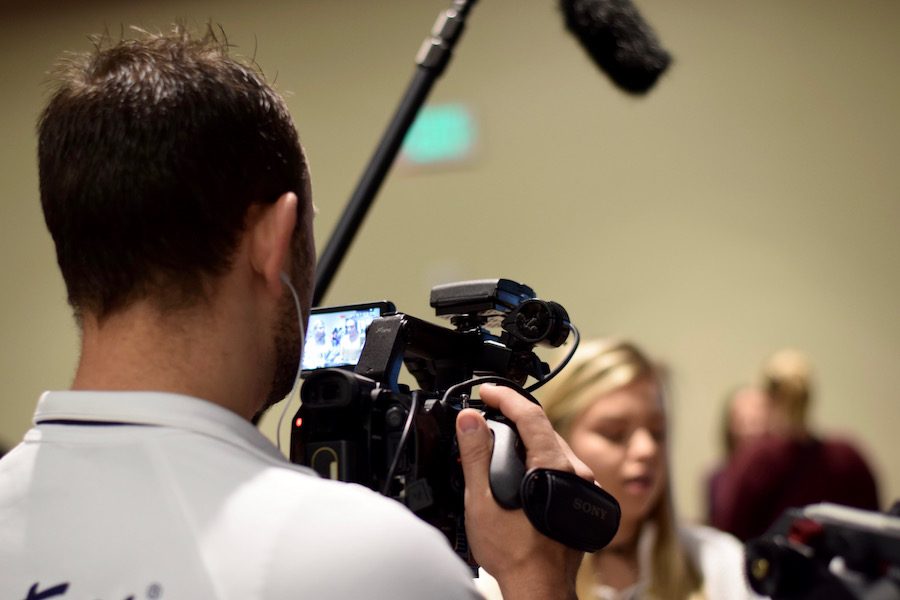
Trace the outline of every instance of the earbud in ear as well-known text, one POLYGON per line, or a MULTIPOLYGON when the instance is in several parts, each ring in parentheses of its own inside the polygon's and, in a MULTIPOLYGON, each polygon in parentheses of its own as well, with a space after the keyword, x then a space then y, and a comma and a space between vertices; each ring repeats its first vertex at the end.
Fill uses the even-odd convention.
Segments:
POLYGON ((291 286, 290 278, 289 277, 286 272, 282 271, 280 273, 280 280, 286 285, 291 286))

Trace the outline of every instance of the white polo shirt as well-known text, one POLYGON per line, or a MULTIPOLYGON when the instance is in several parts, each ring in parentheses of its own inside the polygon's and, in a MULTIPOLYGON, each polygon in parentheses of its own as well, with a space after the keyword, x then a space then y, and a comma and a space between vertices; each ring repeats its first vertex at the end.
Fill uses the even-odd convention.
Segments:
POLYGON ((0 598, 15 600, 30 598, 103 600, 294 599, 372 599, 478 598, 469 570, 452 551, 444 536, 398 503, 360 486, 320 479, 312 471, 289 463, 250 423, 224 408, 196 398, 153 392, 47 392, 40 398, 33 427, 21 443, 0 461, 0 598))

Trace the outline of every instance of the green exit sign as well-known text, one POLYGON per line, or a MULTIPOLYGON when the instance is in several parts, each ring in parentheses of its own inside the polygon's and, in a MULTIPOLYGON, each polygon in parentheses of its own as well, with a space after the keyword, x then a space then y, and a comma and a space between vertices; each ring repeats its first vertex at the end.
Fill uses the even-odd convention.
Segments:
POLYGON ((477 138, 477 126, 471 113, 464 105, 456 103, 428 106, 422 108, 404 140, 401 151, 401 159, 410 166, 429 165, 457 162, 470 158, 477 138))

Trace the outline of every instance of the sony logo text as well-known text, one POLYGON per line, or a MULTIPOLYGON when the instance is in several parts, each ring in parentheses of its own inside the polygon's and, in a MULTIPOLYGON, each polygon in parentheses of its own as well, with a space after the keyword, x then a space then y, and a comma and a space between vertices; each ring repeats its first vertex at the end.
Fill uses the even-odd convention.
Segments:
POLYGON ((602 507, 581 499, 582 498, 575 498, 573 504, 573 508, 586 514, 599 517, 601 519, 606 519, 606 512, 602 507))

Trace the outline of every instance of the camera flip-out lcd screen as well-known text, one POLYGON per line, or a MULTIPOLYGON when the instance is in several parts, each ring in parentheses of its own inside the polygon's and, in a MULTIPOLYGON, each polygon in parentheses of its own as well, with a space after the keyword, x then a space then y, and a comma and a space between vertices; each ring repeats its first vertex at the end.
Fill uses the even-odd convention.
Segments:
POLYGON ((367 329, 373 320, 384 314, 395 310, 390 302, 376 302, 365 304, 313 309, 310 315, 302 359, 302 370, 307 371, 324 368, 345 367, 352 367, 356 365, 365 342, 367 329))

